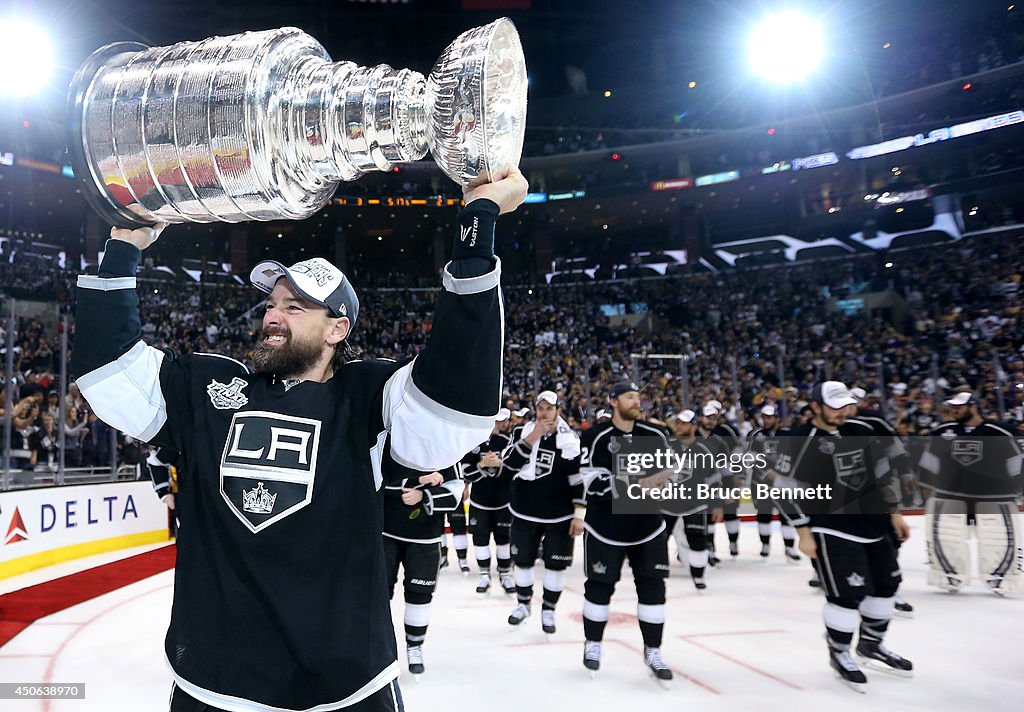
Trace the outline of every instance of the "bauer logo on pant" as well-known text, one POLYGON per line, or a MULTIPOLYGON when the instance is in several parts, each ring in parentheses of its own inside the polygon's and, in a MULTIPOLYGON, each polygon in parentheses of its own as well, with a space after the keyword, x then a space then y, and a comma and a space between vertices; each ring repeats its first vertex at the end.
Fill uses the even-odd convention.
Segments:
POLYGON ((306 506, 311 500, 315 475, 321 428, 321 421, 260 411, 237 412, 233 417, 220 463, 220 488, 222 497, 234 515, 253 533, 257 533, 306 506))

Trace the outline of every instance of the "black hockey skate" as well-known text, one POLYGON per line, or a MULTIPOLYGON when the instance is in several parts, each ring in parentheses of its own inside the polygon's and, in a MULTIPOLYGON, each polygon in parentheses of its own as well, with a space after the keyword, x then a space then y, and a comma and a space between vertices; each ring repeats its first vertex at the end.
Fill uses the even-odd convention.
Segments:
POLYGON ((899 617, 908 618, 913 618, 914 606, 901 598, 897 597, 894 606, 894 615, 899 617))
POLYGON ((790 564, 796 564, 802 560, 800 555, 795 547, 786 547, 785 552, 786 562, 790 564))
POLYGON ((510 615, 509 614, 508 621, 509 625, 517 626, 525 620, 531 613, 531 609, 529 605, 524 603, 519 603, 510 615))
POLYGON ((888 649, 879 642, 860 640, 857 646, 857 656, 864 660, 866 667, 902 677, 913 677, 913 663, 888 649))
POLYGON ((544 633, 550 636, 556 632, 555 615, 555 611, 550 609, 542 609, 541 616, 542 629, 544 633))
POLYGON ((830 664, 842 681, 845 684, 855 691, 862 694, 866 692, 867 678, 850 656, 849 651, 845 650, 840 651, 832 648, 829 648, 830 664))
POLYGON ((418 680, 419 676, 423 674, 425 670, 423 662, 422 645, 410 646, 407 647, 407 660, 409 672, 418 680))
POLYGON ((693 582, 698 592, 703 592, 707 587, 705 579, 702 577, 693 577, 693 582))
POLYGON ((644 647, 644 654, 645 663, 648 667, 652 675, 659 684, 665 689, 669 689, 673 678, 673 673, 665 663, 661 656, 660 648, 644 647))
POLYGON ((491 586, 491 579, 490 574, 482 574, 476 588, 476 593, 480 595, 487 595, 491 586))
POLYGON ((770 545, 767 543, 762 543, 761 547, 760 556, 766 560, 770 555, 770 545))
POLYGON ((470 574, 471 570, 468 563, 466 559, 459 559, 459 567, 460 571, 464 576, 468 576, 470 574))
POLYGON ((602 645, 600 641, 586 641, 585 646, 583 660, 583 664, 590 672, 592 678, 596 676, 597 671, 599 670, 602 650, 602 645))

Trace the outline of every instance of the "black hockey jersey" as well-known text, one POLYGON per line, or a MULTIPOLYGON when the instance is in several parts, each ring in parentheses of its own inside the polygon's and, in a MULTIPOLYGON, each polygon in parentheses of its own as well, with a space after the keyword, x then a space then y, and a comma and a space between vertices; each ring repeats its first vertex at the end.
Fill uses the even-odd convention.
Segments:
POLYGON ((515 430, 512 436, 513 445, 505 452, 504 467, 512 475, 510 499, 510 509, 513 515, 521 519, 537 522, 549 523, 570 520, 573 516, 575 503, 583 503, 583 486, 579 475, 579 441, 573 432, 561 433, 566 448, 559 449, 558 442, 559 433, 552 433, 540 439, 536 444, 536 456, 531 464, 533 448, 523 441, 523 426, 515 430))
POLYGON ((922 484, 932 489, 941 496, 971 501, 990 500, 1013 500, 1022 489, 1022 452, 1014 436, 1000 426, 989 422, 971 428, 956 422, 947 422, 935 429, 926 440, 919 466, 922 484))
POLYGON ((466 454, 461 461, 462 475, 466 483, 471 485, 469 500, 470 505, 481 509, 492 510, 506 509, 509 505, 512 473, 503 466, 495 468, 480 468, 480 460, 483 453, 494 452, 502 456, 511 444, 511 434, 499 432, 491 434, 489 438, 466 454))
POLYGON ((890 465, 896 476, 911 475, 913 470, 907 449, 895 428, 883 418, 879 411, 870 409, 858 408, 857 420, 865 423, 871 427, 876 436, 880 437, 885 448, 885 454, 888 458, 890 465))
MULTIPOLYGON (((84 396, 103 421, 144 441, 173 447, 181 453, 178 497, 182 503, 172 614, 165 647, 176 684, 195 699, 228 712, 280 712, 284 710, 337 710, 351 705, 389 684, 399 673, 383 555, 381 488, 386 458, 425 473, 449 467, 491 431, 501 395, 502 313, 498 263, 473 257, 494 267, 484 275, 468 268, 469 259, 451 263, 444 273, 429 345, 410 363, 371 361, 346 363, 325 382, 284 383, 269 376, 252 374, 239 362, 217 355, 193 354, 175 358, 142 342, 134 275, 142 253, 128 242, 109 240, 98 276, 79 276, 78 312, 72 368, 84 396)), ((488 200, 492 214, 467 209, 466 216, 492 225, 498 208, 488 200)))
MULTIPOLYGON (((700 484, 706 484, 713 487, 719 487, 722 483, 721 473, 714 465, 714 454, 707 445, 704 438, 696 437, 689 443, 682 437, 669 439, 674 450, 681 455, 681 465, 678 473, 673 474, 667 482, 690 487, 693 493, 700 484)), ((720 501, 716 498, 707 498, 699 499, 695 497, 691 499, 669 499, 663 501, 662 513, 673 516, 685 516, 721 506, 720 501)))
MULTIPOLYGON (((813 531, 827 531, 847 538, 874 540, 887 535, 891 529, 890 515, 886 513, 898 503, 898 495, 885 451, 888 446, 884 439, 878 438, 869 424, 851 418, 832 433, 819 429, 811 423, 794 426, 779 441, 779 452, 774 469, 784 477, 806 486, 831 485, 833 497, 829 503, 779 500, 779 509, 793 526, 811 526, 813 531)), ((785 482, 776 482, 777 486, 785 486, 785 482)))
POLYGON ((618 439, 627 439, 636 436, 659 438, 664 442, 659 447, 669 451, 669 444, 665 432, 656 425, 637 420, 631 434, 617 428, 612 421, 598 423, 583 433, 581 440, 580 475, 582 479, 587 507, 584 524, 586 531, 601 541, 622 546, 646 542, 661 534, 665 527, 663 516, 657 513, 627 514, 613 512, 614 485, 612 481, 615 455, 619 448, 618 439))
POLYGON ((455 511, 462 503, 462 495, 465 484, 457 467, 453 466, 440 471, 445 480, 440 485, 432 486, 419 483, 420 472, 409 472, 407 477, 397 481, 388 476, 390 483, 384 486, 384 536, 403 541, 426 544, 440 542, 444 529, 444 512, 455 511), (407 505, 401 500, 405 489, 418 489, 423 491, 423 498, 417 504, 407 505))
POLYGON ((168 494, 172 494, 171 468, 178 461, 179 453, 171 447, 152 448, 145 461, 145 466, 153 483, 155 493, 159 498, 168 494))
POLYGON ((779 453, 779 439, 787 433, 789 429, 785 427, 778 428, 771 430, 763 427, 759 427, 750 432, 747 438, 747 452, 756 456, 763 456, 765 467, 751 466, 751 474, 752 484, 770 484, 768 473, 774 468, 776 459, 779 453))

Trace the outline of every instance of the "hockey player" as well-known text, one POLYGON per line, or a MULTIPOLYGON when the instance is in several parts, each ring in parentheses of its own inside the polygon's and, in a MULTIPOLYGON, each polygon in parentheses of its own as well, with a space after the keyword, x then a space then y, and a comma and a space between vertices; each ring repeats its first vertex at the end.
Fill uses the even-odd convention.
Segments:
POLYGON ((959 591, 971 580, 972 566, 968 542, 972 526, 978 545, 978 568, 980 577, 993 593, 1003 595, 1019 588, 1024 558, 1018 524, 1017 497, 1021 489, 1023 456, 1019 445, 1011 433, 981 416, 978 402, 972 394, 962 391, 946 401, 953 419, 932 431, 921 459, 922 482, 932 494, 926 505, 927 540, 930 563, 928 583, 951 592, 959 591))
MULTIPOLYGON (((470 572, 468 561, 468 534, 466 508, 469 492, 464 486, 462 498, 458 506, 445 514, 451 533, 451 538, 456 554, 459 569, 463 576, 468 576, 470 572)), ((441 540, 441 569, 446 568, 448 564, 448 535, 442 531, 441 540)), ((498 417, 501 418, 501 410, 498 417)))
POLYGON ((814 387, 811 405, 815 415, 809 423, 793 427, 780 441, 780 453, 774 471, 804 486, 831 486, 833 493, 827 514, 821 505, 808 516, 798 502, 779 500, 779 507, 797 529, 800 551, 815 561, 826 597, 824 616, 830 663, 843 681, 861 693, 868 679, 848 653, 860 617, 860 637, 855 651, 869 666, 903 676, 912 676, 912 663, 882 645, 893 611, 893 597, 902 579, 889 529, 894 529, 902 542, 910 535, 908 527, 898 509, 898 494, 883 451, 886 444, 880 441, 867 424, 848 418, 849 407, 857 403, 843 383, 829 380, 814 387))
MULTIPOLYGON (((885 454, 888 458, 890 467, 896 480, 900 485, 901 501, 906 504, 908 492, 913 493, 916 489, 915 477, 907 449, 895 428, 883 417, 880 411, 867 408, 866 393, 862 388, 852 388, 850 393, 858 402, 854 412, 856 419, 869 425, 875 434, 881 438, 887 447, 885 454)), ((913 617, 913 606, 901 597, 898 591, 894 596, 894 610, 896 616, 913 617)), ((893 530, 891 536, 898 555, 901 543, 893 530)))
POLYGON ((644 644, 644 660, 652 674, 661 682, 667 684, 674 677, 660 654, 665 616, 665 581, 669 568, 664 519, 658 514, 626 514, 612 512, 614 457, 620 446, 618 439, 642 436, 662 440, 661 447, 668 451, 669 445, 665 433, 658 427, 641 420, 639 388, 631 382, 619 382, 609 389, 612 419, 596 424, 583 433, 581 445, 580 474, 583 480, 586 506, 576 508, 576 516, 583 519, 584 541, 585 599, 583 612, 585 640, 583 665, 594 673, 600 668, 603 633, 609 617, 610 602, 624 562, 627 558, 632 569, 638 600, 637 615, 644 644))
POLYGON ((500 266, 493 255, 493 231, 498 214, 515 209, 525 197, 527 182, 515 168, 499 170, 493 183, 467 185, 450 264, 445 268, 429 343, 410 363, 350 360, 346 340, 357 321, 358 300, 345 274, 321 257, 286 266, 269 260, 256 266, 249 279, 267 295, 262 329, 253 357, 256 373, 228 357, 195 354, 173 357, 142 342, 134 275, 144 250, 164 228, 112 229, 97 276, 79 276, 78 313, 71 370, 94 411, 107 423, 141 440, 181 451, 182 465, 178 496, 181 519, 171 617, 165 648, 175 683, 171 711, 269 712, 312 709, 387 712, 403 709, 397 682, 399 671, 383 555, 381 489, 387 461, 428 473, 451 465, 490 432, 501 396, 502 307, 499 286, 500 266))
MULTIPOLYGON (((780 421, 775 405, 767 404, 761 408, 760 413, 762 426, 752 431, 748 437, 748 449, 750 453, 765 456, 768 467, 764 469, 752 468, 752 484, 768 484, 767 474, 778 452, 778 437, 786 432, 787 428, 780 428, 780 421)), ((755 493, 753 500, 757 514, 758 533, 761 543, 760 555, 764 560, 770 556, 770 541, 773 513, 776 509, 775 504, 771 499, 757 498, 755 493)), ((801 559, 796 548, 796 531, 783 517, 781 524, 781 532, 784 544, 785 557, 788 563, 798 563, 801 559)))
POLYGON ((179 458, 179 452, 169 447, 151 448, 145 461, 144 465, 153 483, 155 493, 169 510, 171 536, 176 536, 178 523, 175 498, 177 486, 175 474, 172 469, 179 458))
POLYGON ((566 572, 573 559, 574 538, 582 532, 582 523, 574 517, 575 505, 584 503, 581 483, 577 474, 579 470, 580 439, 562 417, 557 395, 547 389, 536 397, 536 420, 516 430, 512 438, 513 444, 506 452, 503 465, 513 475, 509 509, 512 516, 511 545, 518 604, 508 618, 509 625, 518 626, 530 615, 533 595, 535 562, 542 542, 544 569, 541 620, 542 630, 549 635, 556 633, 555 609, 564 587, 566 572))
MULTIPOLYGON (((702 407, 699 433, 707 446, 716 456, 724 455, 729 456, 741 450, 741 439, 737 430, 724 420, 724 406, 719 400, 710 400, 702 407)), ((735 558, 739 555, 738 542, 740 523, 738 515, 739 500, 723 501, 724 522, 729 541, 730 555, 735 558)), ((714 567, 719 561, 715 554, 715 522, 709 522, 707 530, 709 541, 709 563, 714 567)), ((725 470, 720 472, 723 485, 731 487, 740 485, 742 478, 734 473, 725 470)))
POLYGON ((417 677, 425 671, 422 648, 429 623, 432 597, 435 590, 440 558, 439 548, 445 513, 461 505, 464 483, 455 467, 450 467, 441 472, 422 475, 410 472, 408 478, 386 485, 384 492, 384 552, 389 584, 389 598, 393 598, 400 564, 404 571, 403 583, 405 604, 404 627, 409 672, 417 677))
POLYGON ((510 493, 511 473, 504 468, 501 455, 508 447, 511 441, 511 419, 505 418, 495 422, 490 437, 467 454, 462 460, 461 467, 464 480, 471 486, 469 498, 469 528, 472 535, 474 551, 481 576, 475 591, 480 595, 488 594, 491 586, 491 554, 490 543, 493 536, 500 584, 508 595, 515 594, 515 585, 511 570, 510 536, 511 516, 508 509, 510 493))
MULTIPOLYGON (((666 526, 666 536, 674 536, 677 546, 678 558, 682 563, 682 551, 686 547, 690 575, 696 589, 701 592, 706 589, 705 573, 708 562, 708 529, 710 524, 723 521, 723 512, 715 500, 665 500, 662 511, 666 526)), ((694 464, 684 468, 670 480, 693 488, 701 482, 716 487, 721 483, 720 473, 713 465, 713 455, 702 438, 697 437, 698 426, 696 412, 688 409, 668 419, 675 431, 676 439, 673 443, 678 452, 694 464)))

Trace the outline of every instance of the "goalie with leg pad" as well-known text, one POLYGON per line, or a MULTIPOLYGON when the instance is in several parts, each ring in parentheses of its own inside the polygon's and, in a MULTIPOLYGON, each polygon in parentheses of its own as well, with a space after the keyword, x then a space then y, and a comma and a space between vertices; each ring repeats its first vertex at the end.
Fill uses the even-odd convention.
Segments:
POLYGON ((954 419, 933 430, 923 450, 919 464, 922 484, 933 494, 926 506, 930 569, 928 583, 947 590, 957 591, 970 580, 972 569, 967 541, 972 523, 978 542, 980 579, 995 593, 1001 595, 1016 590, 1021 576, 1022 554, 1015 501, 1021 486, 1022 451, 1011 433, 981 417, 977 400, 969 393, 963 392, 946 401, 954 419))

